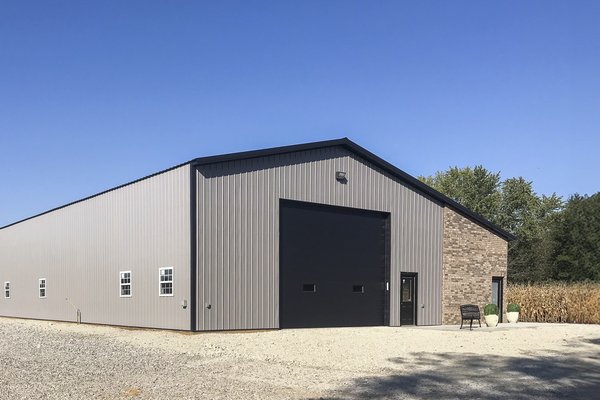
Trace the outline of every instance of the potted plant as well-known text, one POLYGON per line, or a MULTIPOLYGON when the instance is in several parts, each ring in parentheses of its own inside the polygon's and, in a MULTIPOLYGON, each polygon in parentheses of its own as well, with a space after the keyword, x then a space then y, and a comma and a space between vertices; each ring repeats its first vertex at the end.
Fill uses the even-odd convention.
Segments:
POLYGON ((484 308, 484 318, 487 326, 489 327, 493 327, 497 326, 499 317, 498 318, 499 309, 498 311, 498 306, 494 304, 487 304, 484 308))
POLYGON ((515 323, 518 321, 520 309, 520 305, 519 305, 515 303, 509 303, 507 307, 507 319, 509 323, 515 323))

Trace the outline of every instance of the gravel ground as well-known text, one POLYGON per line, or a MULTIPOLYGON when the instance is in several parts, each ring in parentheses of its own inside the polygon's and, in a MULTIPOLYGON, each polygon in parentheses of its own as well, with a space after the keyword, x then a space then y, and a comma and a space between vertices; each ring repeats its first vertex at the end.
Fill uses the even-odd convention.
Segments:
POLYGON ((485 328, 460 331, 455 327, 308 329, 233 333, 189 333, 166 331, 132 329, 53 322, 0 318, 0 399, 331 399, 394 398, 421 399, 495 398, 500 399, 597 398, 600 387, 600 326, 594 325, 529 324, 503 325, 495 329, 485 328))

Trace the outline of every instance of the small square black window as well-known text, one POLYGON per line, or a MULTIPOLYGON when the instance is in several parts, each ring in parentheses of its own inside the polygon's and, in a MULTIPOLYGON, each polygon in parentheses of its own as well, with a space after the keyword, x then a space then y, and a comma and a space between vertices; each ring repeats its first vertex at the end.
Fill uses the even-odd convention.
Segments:
POLYGON ((353 285, 352 290, 353 293, 364 293, 364 285, 353 285))
POLYGON ((303 292, 316 292, 316 285, 314 284, 303 284, 302 288, 303 292))

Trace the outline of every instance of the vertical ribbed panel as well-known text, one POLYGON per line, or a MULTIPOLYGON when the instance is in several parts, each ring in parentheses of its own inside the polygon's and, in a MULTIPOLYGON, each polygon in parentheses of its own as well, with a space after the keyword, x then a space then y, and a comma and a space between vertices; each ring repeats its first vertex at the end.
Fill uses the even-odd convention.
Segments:
POLYGON ((76 313, 66 298, 80 309, 83 322, 174 329, 190 329, 189 307, 185 310, 180 306, 183 299, 190 301, 190 166, 186 165, 0 230, 0 281, 11 281, 11 299, 0 298, 0 315, 59 320, 75 321, 76 313), (174 266, 174 297, 159 297, 159 267, 174 266), (132 298, 120 298, 119 271, 132 271, 132 298), (47 278, 47 299, 39 299, 37 288, 39 278, 47 278))
POLYGON ((196 175, 198 222, 198 330, 278 328, 279 324, 278 296, 279 292, 279 198, 389 212, 391 216, 391 268, 390 325, 399 325, 400 272, 415 272, 419 273, 418 310, 418 324, 423 325, 441 324, 442 206, 407 187, 394 178, 341 147, 331 147, 322 149, 200 166, 196 175), (335 171, 347 171, 348 184, 341 184, 335 180, 335 171))

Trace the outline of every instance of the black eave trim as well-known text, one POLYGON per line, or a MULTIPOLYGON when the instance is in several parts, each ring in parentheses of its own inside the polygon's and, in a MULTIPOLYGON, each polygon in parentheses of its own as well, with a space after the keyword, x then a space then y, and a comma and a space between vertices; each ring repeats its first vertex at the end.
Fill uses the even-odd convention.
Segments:
POLYGON ((269 156, 336 146, 341 146, 356 154, 395 177, 414 189, 449 207, 501 237, 509 241, 514 240, 515 236, 489 221, 482 216, 472 211, 408 174, 386 161, 346 138, 286 146, 258 150, 234 153, 222 155, 197 158, 193 160, 114 188, 97 194, 13 223, 0 228, 0 230, 24 221, 106 193, 182 166, 189 163, 192 167, 216 163, 269 156))

